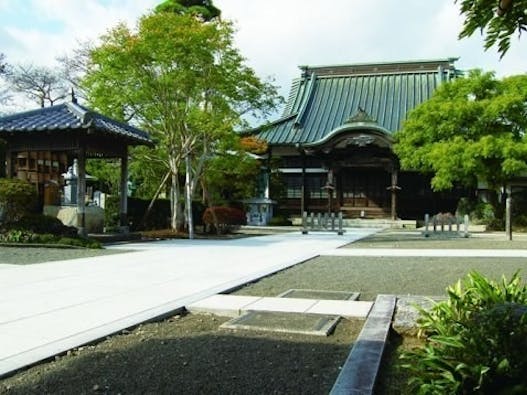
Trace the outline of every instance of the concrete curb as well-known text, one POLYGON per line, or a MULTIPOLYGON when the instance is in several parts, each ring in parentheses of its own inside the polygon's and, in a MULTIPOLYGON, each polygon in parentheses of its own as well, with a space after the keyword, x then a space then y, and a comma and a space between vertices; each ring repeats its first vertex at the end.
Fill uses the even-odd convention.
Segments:
POLYGON ((378 295, 360 334, 353 346, 349 355, 330 393, 332 395, 368 395, 373 394, 374 387, 377 377, 383 353, 389 333, 396 304, 396 296, 392 295, 378 295))

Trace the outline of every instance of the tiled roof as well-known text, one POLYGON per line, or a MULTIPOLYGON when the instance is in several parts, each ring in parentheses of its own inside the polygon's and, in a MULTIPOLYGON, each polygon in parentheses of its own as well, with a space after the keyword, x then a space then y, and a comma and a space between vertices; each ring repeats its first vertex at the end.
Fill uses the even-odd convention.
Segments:
POLYGON ((0 136, 9 134, 30 133, 49 131, 57 131, 61 130, 68 131, 91 130, 123 137, 132 144, 137 145, 153 145, 152 141, 148 133, 122 122, 118 122, 91 110, 74 102, 70 102, 62 104, 35 110, 13 114, 5 117, 0 117, 0 136))
POLYGON ((430 97, 439 84, 460 74, 453 64, 455 58, 435 60, 387 63, 308 67, 301 66, 302 76, 293 81, 288 101, 282 118, 252 132, 272 145, 289 145, 298 143, 313 144, 323 140, 328 134, 346 124, 350 117, 360 111, 364 111, 375 119, 380 128, 392 133, 398 130, 406 116, 407 112, 430 97))

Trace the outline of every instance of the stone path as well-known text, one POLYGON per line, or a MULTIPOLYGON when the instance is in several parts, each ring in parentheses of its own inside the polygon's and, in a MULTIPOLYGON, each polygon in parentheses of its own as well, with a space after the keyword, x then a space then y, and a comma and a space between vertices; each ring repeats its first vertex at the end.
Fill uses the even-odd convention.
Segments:
POLYGON ((317 256, 323 251, 331 250, 378 231, 373 229, 349 229, 343 237, 328 233, 312 233, 305 235, 294 233, 223 241, 205 240, 179 240, 118 246, 113 248, 134 251, 120 254, 32 265, 3 266, 0 275, 0 376, 25 366, 156 317, 164 315, 197 301, 317 256))

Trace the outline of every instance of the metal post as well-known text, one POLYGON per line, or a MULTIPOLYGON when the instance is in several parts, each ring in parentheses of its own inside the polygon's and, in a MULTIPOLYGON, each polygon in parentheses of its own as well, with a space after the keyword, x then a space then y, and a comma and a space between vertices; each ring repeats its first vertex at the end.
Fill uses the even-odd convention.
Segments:
POLYGON ((311 211, 310 216, 311 230, 314 230, 315 228, 315 222, 314 213, 312 212, 311 211))
POLYGON ((429 236, 429 214, 425 214, 425 220, 424 218, 425 224, 425 231, 424 236, 427 237, 429 236))
POLYGON ((335 214, 333 211, 331 214, 331 230, 334 231, 335 229, 335 214))
POLYGON ((465 214, 464 219, 464 236, 466 239, 469 235, 468 232, 469 222, 469 218, 468 214, 465 214))

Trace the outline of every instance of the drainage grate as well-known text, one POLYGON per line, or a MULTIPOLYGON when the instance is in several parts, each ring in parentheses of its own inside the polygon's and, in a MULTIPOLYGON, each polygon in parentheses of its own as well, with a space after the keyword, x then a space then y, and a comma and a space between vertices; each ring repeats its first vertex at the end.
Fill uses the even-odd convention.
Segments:
POLYGON ((276 297, 289 298, 293 298, 327 300, 358 300, 360 294, 359 292, 343 291, 319 290, 309 289, 290 289, 280 294, 276 297))
POLYGON ((239 317, 237 317, 221 325, 221 328, 230 329, 271 331, 274 332, 293 333, 309 335, 328 336, 333 330, 340 318, 339 316, 326 316, 315 314, 299 313, 266 312, 254 311, 251 311, 239 317))

